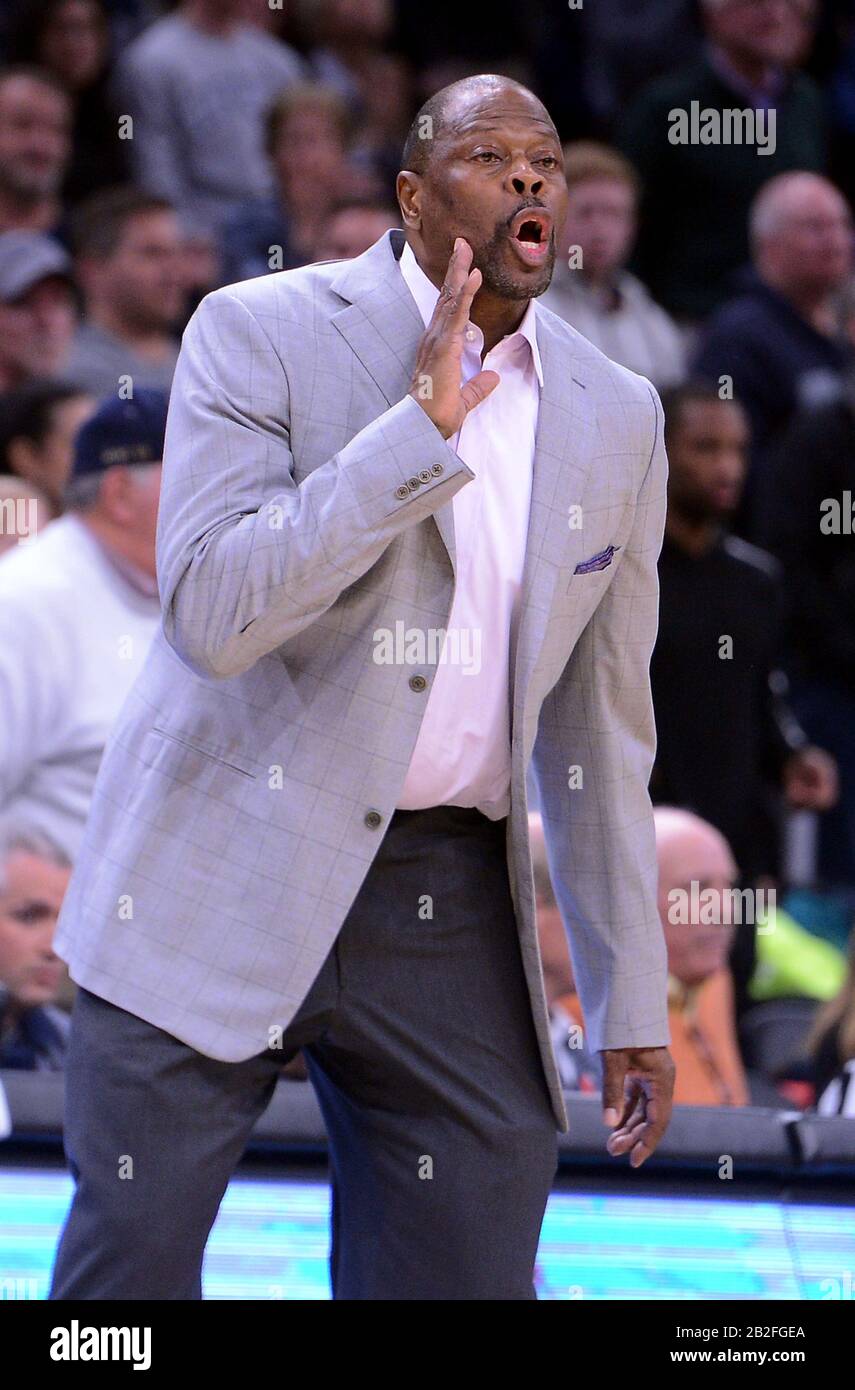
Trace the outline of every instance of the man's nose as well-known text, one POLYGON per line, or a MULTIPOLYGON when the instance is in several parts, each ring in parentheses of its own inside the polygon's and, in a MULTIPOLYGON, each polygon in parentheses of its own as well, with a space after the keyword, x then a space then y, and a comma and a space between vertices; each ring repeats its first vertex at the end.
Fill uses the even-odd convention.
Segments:
POLYGON ((543 180, 525 163, 516 168, 509 176, 511 188, 517 196, 536 196, 543 187, 543 180))

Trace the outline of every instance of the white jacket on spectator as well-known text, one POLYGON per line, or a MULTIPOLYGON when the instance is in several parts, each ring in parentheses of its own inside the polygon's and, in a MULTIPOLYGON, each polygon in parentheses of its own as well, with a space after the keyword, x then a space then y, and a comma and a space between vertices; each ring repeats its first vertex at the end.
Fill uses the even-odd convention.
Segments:
POLYGON ((43 829, 73 860, 76 855, 96 774, 109 730, 145 658, 161 614, 153 579, 149 593, 118 568, 81 519, 72 512, 52 523, 35 538, 20 544, 0 558, 0 813, 43 829))

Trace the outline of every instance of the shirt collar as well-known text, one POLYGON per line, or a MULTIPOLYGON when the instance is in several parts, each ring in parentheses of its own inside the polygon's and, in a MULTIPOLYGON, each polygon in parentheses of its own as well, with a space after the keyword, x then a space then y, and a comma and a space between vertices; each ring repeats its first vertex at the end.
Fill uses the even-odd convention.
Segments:
MULTIPOLYGON (((425 326, 430 322, 439 293, 418 263, 409 243, 405 243, 399 262, 402 275, 414 299, 425 326)), ((520 333, 529 343, 533 363, 540 387, 544 384, 542 364, 536 337, 535 299, 530 299, 518 329, 506 337, 511 338, 520 333)))

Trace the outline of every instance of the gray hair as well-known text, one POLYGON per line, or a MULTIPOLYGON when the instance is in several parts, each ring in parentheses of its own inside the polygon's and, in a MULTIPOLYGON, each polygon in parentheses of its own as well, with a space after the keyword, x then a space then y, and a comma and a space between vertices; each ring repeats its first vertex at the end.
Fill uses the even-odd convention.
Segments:
MULTIPOLYGON (((103 478, 113 469, 105 469, 83 474, 77 477, 72 476, 65 485, 63 491, 63 500, 66 510, 86 511, 96 505, 99 499, 103 478)), ((147 470, 162 467, 160 460, 128 464, 114 464, 112 468, 121 468, 129 470, 139 477, 145 477, 147 470)))
POLYGON ((22 853, 37 857, 60 868, 71 868, 71 861, 66 853, 47 832, 38 827, 18 822, 0 823, 0 893, 5 892, 8 886, 6 869, 9 861, 15 854, 22 853))
POLYGON ((70 511, 87 511, 96 503, 99 497, 103 475, 100 471, 69 478, 63 489, 63 500, 65 508, 70 511))
POLYGON ((791 214, 792 204, 788 202, 787 196, 790 190, 802 184, 806 191, 816 191, 817 187, 831 191, 845 203, 845 199, 838 188, 828 179, 812 170, 790 170, 774 176, 764 183, 754 197, 749 212, 748 229, 752 251, 755 255, 764 242, 780 233, 791 214))

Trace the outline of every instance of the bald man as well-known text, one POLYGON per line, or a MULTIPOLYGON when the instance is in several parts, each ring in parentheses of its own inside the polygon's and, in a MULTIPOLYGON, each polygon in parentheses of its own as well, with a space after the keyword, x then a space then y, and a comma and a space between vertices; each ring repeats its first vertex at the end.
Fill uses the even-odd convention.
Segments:
POLYGON ((78 1187, 57 1258, 53 1298, 199 1298, 203 1249, 226 1184, 287 1060, 301 1047, 327 1123, 333 1179, 332 1289, 335 1299, 531 1299, 539 1231, 567 1119, 552 1047, 537 941, 527 827, 526 772, 534 767, 561 912, 570 933, 593 1046, 603 1051, 609 1151, 638 1167, 655 1149, 671 1113, 665 954, 658 917, 649 779, 655 743, 648 669, 657 623, 656 563, 664 525, 666 469, 660 400, 648 381, 613 363, 535 301, 548 286, 567 195, 559 138, 541 102, 518 83, 488 74, 444 88, 416 116, 396 185, 402 222, 357 258, 266 276, 209 294, 187 326, 171 399, 157 546, 164 629, 114 732, 56 940, 79 988, 69 1070, 66 1142, 78 1187), (134 1183, 117 1182, 115 1154, 135 1154, 134 1183))
MULTIPOLYGON (((736 883, 737 868, 727 841, 711 824, 684 810, 662 806, 654 809, 659 879, 658 907, 668 954, 668 989, 671 1050, 676 1070, 674 1099, 679 1104, 743 1105, 749 1102, 749 1091, 737 1041, 733 986, 727 962, 735 923, 730 894, 736 883)), ((589 1053, 584 1011, 574 983, 566 939, 553 903, 540 818, 532 815, 530 827, 538 908, 538 926, 552 1020, 556 1058, 567 1090, 597 1091, 602 1084, 598 1056, 589 1053)))
POLYGON ((686 1104, 747 1105, 750 1096, 737 1042, 732 982, 727 963, 735 925, 731 894, 737 879, 737 868, 727 841, 713 826, 685 810, 661 806, 654 809, 659 873, 658 905, 668 952, 669 980, 669 1013, 676 1075, 675 1101, 686 1104))

